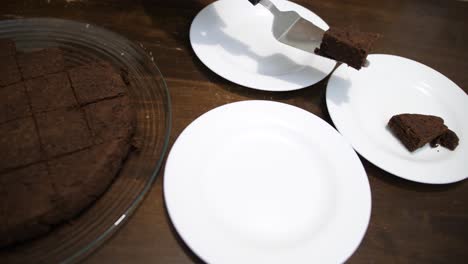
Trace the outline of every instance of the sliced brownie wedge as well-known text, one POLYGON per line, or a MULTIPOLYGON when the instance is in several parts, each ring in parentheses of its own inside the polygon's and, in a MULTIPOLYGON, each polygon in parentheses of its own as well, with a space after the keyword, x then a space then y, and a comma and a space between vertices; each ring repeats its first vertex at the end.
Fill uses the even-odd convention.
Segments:
POLYGON ((392 117, 387 125, 393 133, 403 144, 408 150, 412 152, 437 138, 449 130, 444 124, 444 120, 441 118, 436 116, 417 114, 400 114, 392 117))

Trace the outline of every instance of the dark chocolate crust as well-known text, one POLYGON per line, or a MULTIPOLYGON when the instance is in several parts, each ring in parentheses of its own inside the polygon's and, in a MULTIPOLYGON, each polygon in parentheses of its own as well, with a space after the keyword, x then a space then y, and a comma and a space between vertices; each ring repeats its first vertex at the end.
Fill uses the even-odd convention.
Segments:
POLYGON ((49 232, 54 226, 75 217, 103 194, 118 173, 131 148, 132 137, 135 129, 135 117, 130 100, 126 93, 127 87, 120 77, 119 73, 108 64, 102 64, 98 67, 94 64, 72 69, 64 69, 62 52, 57 49, 49 49, 28 54, 18 55, 24 80, 12 85, 0 87, 0 177, 0 247, 13 245, 49 232), (73 86, 70 79, 78 86, 73 86))
POLYGON ((441 118, 436 116, 416 114, 400 114, 392 117, 387 125, 393 133, 403 144, 408 150, 412 152, 437 138, 448 130, 447 126, 444 125, 444 120, 441 118))
POLYGON ((347 28, 344 29, 332 27, 324 34, 320 47, 314 51, 316 54, 330 58, 345 63, 358 70, 364 65, 368 54, 376 41, 380 36, 374 33, 361 32, 347 28))

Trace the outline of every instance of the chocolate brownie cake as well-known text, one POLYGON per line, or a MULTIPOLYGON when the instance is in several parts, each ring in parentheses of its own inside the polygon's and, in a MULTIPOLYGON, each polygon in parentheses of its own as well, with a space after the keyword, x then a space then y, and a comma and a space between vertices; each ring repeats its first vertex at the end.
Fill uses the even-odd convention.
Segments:
POLYGON ((444 124, 444 120, 441 118, 436 116, 416 114, 400 114, 392 117, 387 125, 393 133, 405 146, 408 150, 412 152, 428 143, 433 147, 439 146, 439 144, 453 151, 458 146, 459 140, 458 136, 444 124))
POLYGON ((314 51, 316 54, 336 60, 345 63, 358 70, 365 64, 367 56, 375 42, 379 38, 379 34, 356 31, 349 28, 344 29, 332 27, 325 32, 320 47, 314 51))
POLYGON ((126 89, 126 85, 118 73, 111 65, 104 63, 95 63, 66 70, 62 52, 58 49, 48 49, 26 54, 15 54, 5 50, 11 49, 12 42, 0 40, 0 47, 7 47, 1 50, 0 56, 9 60, 5 65, 3 58, 0 63, 0 70, 8 68, 8 72, 18 72, 19 78, 4 78, 4 72, 0 71, 0 218, 0 247, 12 245, 46 233, 59 224, 75 217, 98 198, 112 182, 129 152, 135 127, 135 118, 126 89))

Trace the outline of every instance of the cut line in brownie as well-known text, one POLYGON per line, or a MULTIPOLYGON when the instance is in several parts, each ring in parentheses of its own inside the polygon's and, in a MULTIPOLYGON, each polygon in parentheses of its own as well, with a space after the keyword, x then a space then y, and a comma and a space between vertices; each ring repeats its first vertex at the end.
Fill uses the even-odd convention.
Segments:
POLYGON ((0 124, 0 171, 9 168, 13 168, 25 165, 39 161, 41 158, 41 152, 40 143, 33 118, 29 117, 28 118, 18 119, 8 122, 0 124))
POLYGON ((9 39, 0 39, 0 57, 9 56, 10 56, 14 57, 16 53, 16 46, 15 42, 9 39))
POLYGON ((345 63, 358 70, 365 65, 366 59, 374 44, 380 35, 375 33, 361 32, 348 27, 349 28, 342 28, 332 27, 325 32, 320 47, 314 51, 316 54, 330 58, 345 63))
POLYGON ((74 89, 77 99, 80 104, 86 104, 98 101, 104 99, 114 97, 125 93, 126 90, 126 86, 119 73, 108 63, 94 63, 74 68, 68 71, 73 89, 74 89))
POLYGON ((135 119, 128 96, 122 96, 113 99, 100 101, 96 103, 90 104, 85 107, 85 113, 96 143, 100 143, 110 139, 124 139, 128 138, 132 135, 135 124, 135 119))
POLYGON ((65 72, 47 75, 38 78, 29 80, 25 82, 28 94, 31 99, 31 105, 33 112, 39 112, 55 110, 61 108, 76 106, 77 104, 76 100, 67 75, 65 72))
POLYGON ((8 56, 10 55, 6 56, 0 57, 0 87, 5 86, 16 83, 21 81, 21 74, 17 65, 16 60, 14 56, 8 56))
POLYGON ((20 54, 17 56, 18 60, 18 64, 24 79, 28 79, 42 76, 48 74, 60 72, 65 70, 65 62, 64 58, 63 53, 60 49, 56 48, 47 48, 41 50, 29 53, 20 54))
POLYGON ((59 155, 75 151, 88 147, 92 144, 92 138, 83 113, 79 108, 69 110, 65 109, 37 114, 36 118, 40 136, 47 159, 59 155))
POLYGON ((0 88, 0 123, 2 123, 16 119, 31 116, 31 111, 26 91, 24 84, 21 82, 13 85, 0 88))
POLYGON ((408 150, 412 152, 437 138, 448 130, 447 126, 444 125, 444 120, 439 117, 430 115, 412 114, 400 114, 392 117, 389 122, 388 125, 393 134, 399 139, 408 150))

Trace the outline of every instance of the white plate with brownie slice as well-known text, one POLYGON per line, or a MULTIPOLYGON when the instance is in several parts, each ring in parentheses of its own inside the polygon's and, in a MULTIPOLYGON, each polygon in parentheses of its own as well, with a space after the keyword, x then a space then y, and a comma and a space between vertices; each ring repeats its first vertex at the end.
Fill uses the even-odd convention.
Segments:
POLYGON ((192 250, 208 263, 342 263, 358 248, 368 226, 371 209, 371 195, 368 180, 362 164, 353 149, 335 129, 318 117, 302 109, 282 103, 267 101, 245 101, 225 105, 209 111, 197 119, 184 130, 175 143, 166 162, 164 185, 165 200, 169 215, 177 231, 192 250))
MULTIPOLYGON (((219 0, 209 5, 196 16, 192 23, 190 31, 190 42, 195 53, 206 66, 223 78, 246 87, 269 91, 287 91, 300 89, 315 84, 328 76, 336 65, 335 61, 288 46, 276 40, 272 33, 273 15, 265 8, 259 5, 254 6, 245 0, 219 0)), ((292 2, 281 0, 271 0, 282 11, 292 10, 297 12, 303 17, 325 30, 329 29, 328 25, 318 16, 309 10, 292 2)))
POLYGON ((418 62, 394 55, 374 54, 368 56, 371 66, 357 71, 344 65, 337 68, 329 80, 326 97, 327 106, 331 117, 336 127, 340 132, 352 145, 358 153, 377 166, 399 177, 416 182, 432 184, 444 184, 457 182, 468 178, 468 123, 465 118, 468 111, 468 96, 462 89, 449 79, 435 70, 418 62), (440 117, 448 128, 454 131, 459 136, 459 146, 453 151, 440 146, 433 149, 429 143, 411 153, 397 138, 388 126, 389 121, 393 116, 407 113, 429 115, 440 117))

